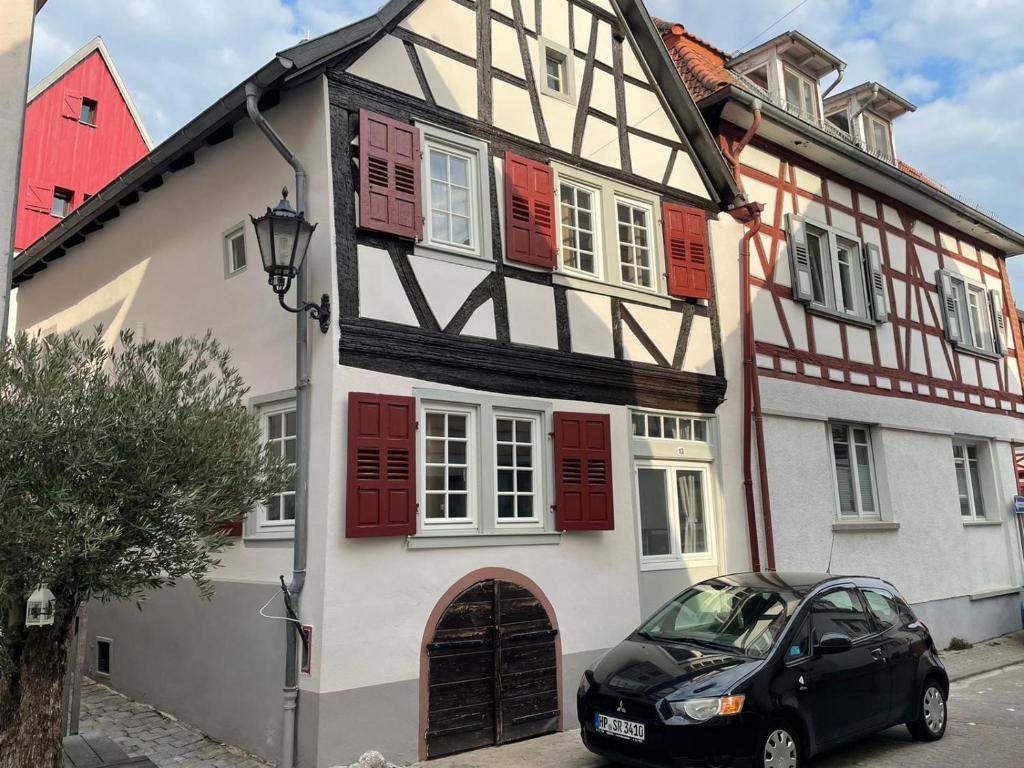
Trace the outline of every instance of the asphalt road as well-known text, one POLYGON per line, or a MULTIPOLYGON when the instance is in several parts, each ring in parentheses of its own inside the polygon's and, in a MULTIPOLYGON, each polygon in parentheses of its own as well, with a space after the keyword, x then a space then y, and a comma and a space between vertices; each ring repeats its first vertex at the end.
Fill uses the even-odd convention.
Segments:
POLYGON ((1024 664, 952 684, 948 706, 949 720, 944 739, 933 743, 915 742, 904 727, 890 729, 866 740, 818 757, 807 768, 846 768, 854 766, 869 766, 873 768, 960 768, 964 766, 982 766, 986 768, 1021 768, 1024 764, 1024 664))
MULTIPOLYGON (((952 684, 949 706, 949 721, 944 739, 933 743, 920 743, 911 738, 905 727, 894 728, 814 759, 804 768, 850 768, 857 766, 880 768, 1024 768, 1024 664, 952 684)), ((613 764, 588 753, 580 743, 578 731, 570 731, 495 748, 480 750, 420 764, 426 768, 589 768, 613 768, 613 764)))

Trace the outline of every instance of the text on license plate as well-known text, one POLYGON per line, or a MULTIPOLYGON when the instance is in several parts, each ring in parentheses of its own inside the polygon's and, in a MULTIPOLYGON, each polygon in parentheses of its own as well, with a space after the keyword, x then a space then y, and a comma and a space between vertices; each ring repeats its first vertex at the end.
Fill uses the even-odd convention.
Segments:
POLYGON ((600 732, 614 736, 638 742, 643 742, 645 738, 645 725, 608 716, 595 712, 594 721, 595 729, 600 732))

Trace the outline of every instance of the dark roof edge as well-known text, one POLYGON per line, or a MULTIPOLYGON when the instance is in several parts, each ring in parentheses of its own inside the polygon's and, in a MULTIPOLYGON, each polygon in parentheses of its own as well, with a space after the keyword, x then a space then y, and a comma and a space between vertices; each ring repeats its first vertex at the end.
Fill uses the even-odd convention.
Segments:
POLYGON ((744 203, 745 199, 730 170, 700 111, 687 90, 680 75, 670 57, 664 41, 643 3, 638 0, 618 0, 619 12, 674 115, 678 117, 682 131, 695 155, 694 164, 701 178, 717 197, 716 201, 722 209, 728 210, 744 203))
MULTIPOLYGON (((752 99, 760 101, 762 111, 773 120, 803 135, 816 143, 838 152, 891 178, 907 188, 931 197, 937 197, 947 207, 989 229, 995 235, 1002 238, 1020 249, 1014 253, 1007 253, 1008 256, 1024 253, 1024 235, 962 201, 945 191, 917 179, 896 167, 834 137, 771 103, 752 95, 745 90, 733 84, 727 84, 701 101, 700 108, 707 108, 729 97, 747 107, 752 99)), ((984 240, 978 234, 971 234, 975 239, 984 240)))

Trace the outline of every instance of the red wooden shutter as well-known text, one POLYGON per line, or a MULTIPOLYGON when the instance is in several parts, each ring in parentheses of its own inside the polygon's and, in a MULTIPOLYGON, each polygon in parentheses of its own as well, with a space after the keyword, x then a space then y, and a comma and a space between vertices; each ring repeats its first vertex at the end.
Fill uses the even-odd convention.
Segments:
POLYGON ((555 490, 556 528, 566 531, 599 530, 614 530, 614 525, 610 436, 610 417, 606 414, 555 412, 554 417, 555 490))
POLYGON ((665 202, 662 207, 667 272, 668 292, 674 296, 704 299, 711 299, 710 268, 708 260, 707 230, 705 213, 702 209, 692 208, 665 202))
POLYGON ((77 92, 70 90, 64 90, 62 100, 62 117, 70 119, 79 120, 81 115, 82 96, 77 92))
POLYGON ((235 521, 224 524, 223 531, 226 536, 233 537, 240 537, 243 532, 243 525, 242 521, 235 521))
POLYGON ((415 449, 416 425, 414 398, 360 393, 350 393, 349 398, 349 422, 346 533, 347 537, 402 536, 414 534, 416 526, 415 449))
POLYGON ((555 207, 554 178, 550 166, 507 152, 505 158, 507 259, 551 269, 556 267, 555 255, 554 214, 555 207))
POLYGON ((421 205, 419 132, 414 126, 365 110, 360 110, 360 227, 403 237, 418 239, 422 237, 423 223, 421 205))
POLYGON ((50 213, 52 209, 54 187, 51 185, 42 184, 38 182, 29 181, 26 185, 24 207, 29 210, 46 213, 50 213))

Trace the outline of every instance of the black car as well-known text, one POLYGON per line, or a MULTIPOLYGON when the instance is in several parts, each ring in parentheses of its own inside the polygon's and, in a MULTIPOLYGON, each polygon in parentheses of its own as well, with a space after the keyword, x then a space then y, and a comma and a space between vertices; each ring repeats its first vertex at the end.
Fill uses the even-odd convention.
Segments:
POLYGON ((945 730, 949 679, 926 626, 918 620, 894 587, 881 579, 817 574, 763 572, 725 576, 702 582, 681 593, 583 675, 578 693, 578 712, 584 744, 593 752, 628 765, 676 768, 794 768, 819 752, 897 724, 906 723, 913 737, 928 741, 941 738, 945 730))

